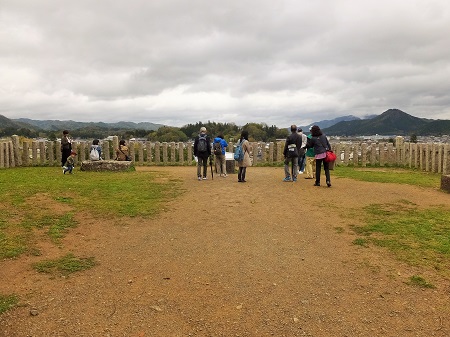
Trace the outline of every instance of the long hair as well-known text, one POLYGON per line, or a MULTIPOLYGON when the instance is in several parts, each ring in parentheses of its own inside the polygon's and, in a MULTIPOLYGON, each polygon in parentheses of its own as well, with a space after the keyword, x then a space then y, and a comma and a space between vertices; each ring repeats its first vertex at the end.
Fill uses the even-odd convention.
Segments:
POLYGON ((322 132, 320 128, 318 127, 320 126, 314 125, 311 129, 311 135, 314 137, 318 137, 322 135, 322 132))
POLYGON ((241 133, 240 142, 244 141, 242 140, 244 139, 248 141, 248 138, 249 134, 247 130, 243 130, 241 133))

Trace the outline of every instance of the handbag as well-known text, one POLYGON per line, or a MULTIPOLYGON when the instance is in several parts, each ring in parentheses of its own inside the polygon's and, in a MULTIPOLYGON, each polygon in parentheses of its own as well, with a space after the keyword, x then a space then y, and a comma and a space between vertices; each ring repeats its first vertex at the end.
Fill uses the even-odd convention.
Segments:
POLYGON ((131 161, 132 160, 130 156, 124 153, 120 147, 119 146, 119 151, 123 153, 122 154, 126 155, 125 156, 125 160, 127 161, 131 161))
POLYGON ((331 150, 327 149, 329 148, 325 146, 324 145, 319 137, 318 138, 318 139, 322 145, 326 150, 326 158, 325 156, 324 161, 328 163, 333 162, 337 159, 337 157, 335 153, 331 150))
POLYGON ((336 159, 337 158, 335 153, 333 151, 329 150, 326 151, 326 156, 324 160, 326 162, 331 163, 329 162, 334 162, 336 159))

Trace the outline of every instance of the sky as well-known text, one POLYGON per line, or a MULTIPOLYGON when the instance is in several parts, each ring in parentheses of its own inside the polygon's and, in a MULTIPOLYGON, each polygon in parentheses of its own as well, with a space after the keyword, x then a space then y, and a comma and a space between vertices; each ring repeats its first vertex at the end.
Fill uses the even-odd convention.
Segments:
POLYGON ((70 120, 86 122, 149 122, 181 127, 190 123, 213 121, 241 125, 252 122, 284 127, 292 124, 303 125, 318 121, 349 115, 360 117, 379 114, 393 107, 416 117, 450 120, 450 0, 440 0, 156 0, 0 0, 0 114, 12 119, 20 118, 70 120))

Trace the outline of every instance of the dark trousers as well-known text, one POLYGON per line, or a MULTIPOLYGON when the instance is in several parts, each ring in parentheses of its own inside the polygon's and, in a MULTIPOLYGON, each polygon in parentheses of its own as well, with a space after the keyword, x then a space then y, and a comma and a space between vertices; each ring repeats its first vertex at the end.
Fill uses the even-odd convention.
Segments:
POLYGON ((203 177, 206 177, 207 175, 207 166, 208 156, 204 157, 200 156, 198 156, 197 175, 199 177, 201 177, 201 169, 203 166, 203 177))
POLYGON ((238 176, 238 181, 245 181, 246 169, 246 167, 239 167, 238 176))
POLYGON ((67 149, 62 149, 61 166, 64 166, 66 162, 68 157, 69 157, 71 153, 71 149, 69 148, 67 149))
POLYGON ((330 182, 330 178, 329 163, 324 161, 324 159, 316 159, 316 181, 315 179, 316 184, 320 184, 320 178, 322 162, 323 162, 324 169, 326 177, 326 181, 329 182, 330 182))

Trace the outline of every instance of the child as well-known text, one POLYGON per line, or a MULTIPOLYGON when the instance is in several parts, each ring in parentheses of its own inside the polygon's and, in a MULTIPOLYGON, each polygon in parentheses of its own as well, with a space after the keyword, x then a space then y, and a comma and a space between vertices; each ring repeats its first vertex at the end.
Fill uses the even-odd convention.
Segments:
POLYGON ((71 151, 71 153, 69 157, 67 159, 64 167, 63 168, 63 174, 64 174, 68 171, 71 175, 74 165, 74 159, 77 154, 75 151, 71 151))

